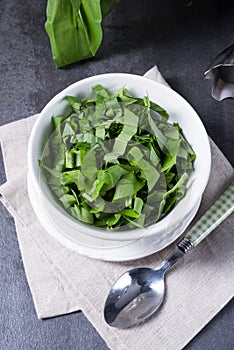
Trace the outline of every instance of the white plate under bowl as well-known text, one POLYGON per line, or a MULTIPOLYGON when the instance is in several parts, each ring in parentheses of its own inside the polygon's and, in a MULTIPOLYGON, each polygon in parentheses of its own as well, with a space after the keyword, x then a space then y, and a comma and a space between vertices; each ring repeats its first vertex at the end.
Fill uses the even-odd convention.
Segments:
POLYGON ((125 241, 105 240, 100 238, 96 238, 85 233, 85 231, 82 233, 74 229, 74 226, 67 226, 63 221, 61 217, 47 201, 38 193, 31 180, 28 173, 27 181, 28 191, 31 204, 38 219, 44 228, 49 234, 63 245, 72 250, 82 255, 95 259, 109 261, 126 261, 133 260, 145 257, 163 249, 177 239, 184 231, 194 217, 199 207, 201 201, 201 197, 189 214, 175 227, 173 231, 165 231, 164 236, 160 235, 158 239, 152 236, 144 236, 134 240, 125 241))

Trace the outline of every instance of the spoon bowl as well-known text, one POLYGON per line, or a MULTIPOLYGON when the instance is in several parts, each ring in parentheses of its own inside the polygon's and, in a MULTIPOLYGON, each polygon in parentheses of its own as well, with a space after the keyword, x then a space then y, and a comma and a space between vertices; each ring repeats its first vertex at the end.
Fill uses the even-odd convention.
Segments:
POLYGON ((164 298, 165 287, 164 280, 164 272, 162 269, 156 270, 149 268, 137 268, 127 272, 120 277, 117 282, 113 285, 106 301, 104 315, 106 322, 111 326, 122 328, 130 327, 141 323, 146 317, 150 317, 160 306, 164 298))

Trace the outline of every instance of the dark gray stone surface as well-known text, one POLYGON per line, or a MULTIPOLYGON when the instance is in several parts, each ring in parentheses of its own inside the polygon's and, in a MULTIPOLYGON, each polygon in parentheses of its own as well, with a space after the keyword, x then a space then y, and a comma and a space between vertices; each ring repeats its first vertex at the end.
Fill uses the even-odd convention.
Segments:
MULTIPOLYGON (((96 58, 78 63, 64 69, 56 69, 51 58, 49 42, 44 28, 46 0, 36 1, 1 0, 0 13, 0 65, 1 69, 0 84, 1 88, 0 103, 0 125, 10 122, 40 111, 52 96, 73 82, 91 75, 108 72, 127 72, 140 74, 157 64, 172 87, 187 99, 198 112, 210 135, 233 165, 234 161, 233 147, 234 125, 234 99, 228 99, 219 103, 210 97, 211 81, 203 81, 203 73, 216 55, 226 47, 234 43, 234 2, 229 0, 211 1, 194 0, 192 7, 186 6, 187 0, 133 0, 123 0, 104 21, 104 40, 96 58)), ((0 209, 0 349, 7 350, 47 349, 100 350, 108 349, 106 345, 81 312, 41 321, 37 319, 26 279, 20 254, 13 219, 1 204, 0 209)), ((185 350, 219 349, 234 350, 234 301, 232 300, 187 346, 185 350)), ((5 181, 3 162, 0 156, 0 184, 5 181)))

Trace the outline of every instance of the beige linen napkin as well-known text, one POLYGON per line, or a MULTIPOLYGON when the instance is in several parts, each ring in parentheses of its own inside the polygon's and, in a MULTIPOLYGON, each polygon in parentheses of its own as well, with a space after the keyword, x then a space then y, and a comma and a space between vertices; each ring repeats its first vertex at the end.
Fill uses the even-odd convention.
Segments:
MULTIPOLYGON (((232 230, 234 222, 234 217, 230 217, 197 247, 167 275, 166 284, 166 297, 165 302, 159 312, 146 323, 132 329, 122 330, 112 328, 106 325, 103 318, 103 307, 108 291, 115 280, 126 270, 138 266, 156 267, 172 249, 175 244, 149 257, 135 261, 118 263, 98 261, 87 258, 67 249, 47 234, 38 221, 33 211, 28 198, 26 179, 27 169, 27 146, 30 133, 37 116, 34 116, 0 127, 0 137, 5 167, 7 182, 0 187, 1 200, 15 219, 16 229, 25 270, 38 317, 45 318, 75 311, 82 310, 112 350, 140 350, 144 349, 178 350, 185 346, 223 307, 234 296, 234 261, 233 257, 234 245, 232 230)), ((212 166, 210 180, 203 197, 201 206, 195 220, 202 214, 221 193, 230 182, 234 175, 233 169, 216 145, 211 140, 212 160, 212 166)), ((145 75, 149 78, 166 83, 155 66, 145 75)))

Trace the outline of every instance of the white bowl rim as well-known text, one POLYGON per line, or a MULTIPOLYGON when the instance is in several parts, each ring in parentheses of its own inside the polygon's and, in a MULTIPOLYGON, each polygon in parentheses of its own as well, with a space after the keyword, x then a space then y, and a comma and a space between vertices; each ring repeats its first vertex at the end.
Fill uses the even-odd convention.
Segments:
MULTIPOLYGON (((163 89, 173 95, 178 99, 182 100, 192 112, 194 117, 199 125, 200 129, 203 134, 203 140, 206 144, 207 156, 206 160, 207 170, 202 179, 202 183, 199 187, 199 195, 203 194, 209 178, 211 163, 211 154, 209 140, 204 125, 196 112, 190 104, 178 93, 169 87, 150 79, 137 74, 125 73, 106 73, 85 78, 70 85, 56 95, 48 102, 39 115, 32 129, 28 146, 28 169, 34 185, 39 192, 41 192, 41 188, 39 183, 35 164, 34 153, 35 146, 34 141, 36 138, 37 129, 40 125, 40 123, 48 109, 50 109, 53 104, 62 97, 68 95, 71 90, 80 88, 84 84, 90 84, 101 83, 104 78, 116 80, 116 77, 135 79, 140 79, 143 83, 152 84, 156 87, 163 89)), ((152 235, 159 234, 165 227, 165 221, 170 219, 171 215, 173 215, 174 211, 183 200, 183 198, 171 212, 163 219, 157 223, 143 229, 138 228, 124 231, 112 231, 100 230, 93 226, 82 223, 70 217, 70 219, 63 213, 64 210, 61 206, 61 214, 64 215, 64 219, 75 221, 77 225, 77 229, 85 229, 87 233, 98 238, 112 240, 113 240, 113 234, 115 240, 129 240, 141 238, 143 234, 152 235), (157 227, 157 233, 152 229, 157 227)), ((194 205, 198 197, 194 197, 191 207, 194 205)), ((49 202, 50 200, 46 193, 42 193, 49 202)), ((180 221, 179 217, 176 221, 180 221)))

